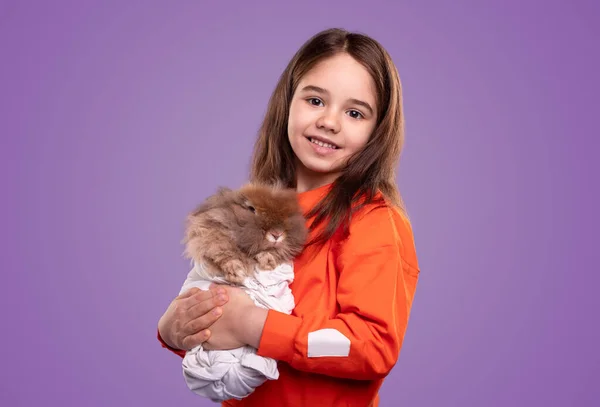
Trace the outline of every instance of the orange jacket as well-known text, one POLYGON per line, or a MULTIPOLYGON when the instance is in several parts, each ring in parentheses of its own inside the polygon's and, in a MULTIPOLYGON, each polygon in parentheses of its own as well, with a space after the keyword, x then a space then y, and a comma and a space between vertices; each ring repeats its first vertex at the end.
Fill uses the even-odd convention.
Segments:
MULTIPOLYGON (((293 312, 289 315, 270 310, 263 331, 258 354, 278 360, 280 375, 279 380, 267 381, 245 399, 225 401, 222 405, 228 407, 248 407, 279 406, 283 407, 344 406, 379 406, 378 389, 398 359, 406 329, 419 275, 419 270, 411 226, 407 219, 395 208, 369 205, 353 216, 348 238, 340 242, 326 244, 317 252, 307 250, 295 260, 295 279, 291 286, 297 304, 293 312)), ((304 210, 313 207, 328 189, 329 185, 297 195, 304 210)), ((185 352, 173 351, 182 357, 185 352)))

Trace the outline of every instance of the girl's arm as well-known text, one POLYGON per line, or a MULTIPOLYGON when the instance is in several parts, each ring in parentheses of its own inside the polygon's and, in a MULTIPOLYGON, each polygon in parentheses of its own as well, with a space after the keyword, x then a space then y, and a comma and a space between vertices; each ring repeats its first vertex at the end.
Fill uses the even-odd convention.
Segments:
POLYGON ((333 318, 318 311, 299 317, 273 311, 252 313, 245 325, 253 330, 247 332, 246 342, 258 347, 259 355, 287 362, 295 369, 337 377, 364 380, 378 379, 386 376, 397 362, 406 330, 419 272, 410 224, 398 213, 388 208, 379 208, 371 211, 353 224, 350 231, 351 235, 341 246, 338 258, 339 278, 336 298, 341 311, 333 318))

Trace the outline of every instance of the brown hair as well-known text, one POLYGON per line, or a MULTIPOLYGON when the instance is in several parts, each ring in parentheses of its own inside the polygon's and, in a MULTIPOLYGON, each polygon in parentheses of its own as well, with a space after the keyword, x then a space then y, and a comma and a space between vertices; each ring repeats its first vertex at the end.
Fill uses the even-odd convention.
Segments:
POLYGON ((308 244, 321 244, 330 238, 342 227, 346 234, 352 213, 365 204, 374 202, 376 193, 380 191, 384 199, 378 202, 388 201, 404 211, 404 205, 396 185, 395 172, 404 141, 404 120, 402 106, 401 82, 396 67, 386 50, 375 40, 363 34, 350 32, 333 27, 316 34, 300 47, 282 74, 270 99, 264 120, 260 129, 251 165, 251 181, 282 184, 290 188, 296 188, 295 157, 287 136, 288 117, 290 104, 298 83, 305 74, 320 61, 340 53, 347 53, 364 66, 372 76, 377 90, 377 124, 369 140, 362 150, 348 160, 340 175, 334 182, 329 192, 319 204, 305 215, 313 219, 311 231, 328 219, 326 228, 308 244))

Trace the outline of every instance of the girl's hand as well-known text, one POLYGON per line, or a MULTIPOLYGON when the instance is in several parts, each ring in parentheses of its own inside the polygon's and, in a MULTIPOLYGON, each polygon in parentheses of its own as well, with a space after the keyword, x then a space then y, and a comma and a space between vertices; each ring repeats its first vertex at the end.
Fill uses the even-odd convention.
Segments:
POLYGON ((166 311, 160 319, 158 325, 158 330, 161 337, 166 344, 172 348, 185 350, 187 351, 198 345, 203 343, 212 335, 208 329, 220 316, 222 310, 218 307, 224 305, 228 300, 226 290, 216 290, 216 288, 208 291, 203 291, 197 288, 193 288, 181 294, 173 300, 166 311))
POLYGON ((204 349, 209 350, 227 350, 249 345, 257 348, 260 341, 260 337, 267 314, 267 310, 256 306, 251 298, 241 288, 226 286, 220 286, 226 290, 229 300, 223 308, 223 315, 215 322, 211 328, 211 336, 203 345, 204 349))

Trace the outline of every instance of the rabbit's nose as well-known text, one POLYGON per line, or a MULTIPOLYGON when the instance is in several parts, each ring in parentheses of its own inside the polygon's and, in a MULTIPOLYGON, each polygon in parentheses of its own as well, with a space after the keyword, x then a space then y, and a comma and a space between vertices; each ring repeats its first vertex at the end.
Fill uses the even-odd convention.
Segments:
POLYGON ((272 242, 279 242, 283 240, 284 232, 280 230, 270 230, 268 234, 267 235, 267 239, 272 242))

